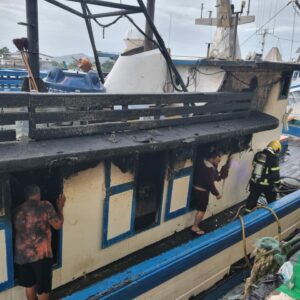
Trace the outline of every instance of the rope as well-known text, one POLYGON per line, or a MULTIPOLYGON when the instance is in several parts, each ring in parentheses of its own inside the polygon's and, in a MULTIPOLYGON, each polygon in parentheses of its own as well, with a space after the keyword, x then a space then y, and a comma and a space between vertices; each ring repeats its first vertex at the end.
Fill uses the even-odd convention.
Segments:
MULTIPOLYGON (((279 79, 273 81, 269 83, 263 85, 259 85, 257 86, 258 88, 269 87, 281 81, 280 77, 279 79)), ((250 87, 250 84, 240 79, 231 72, 230 71, 231 76, 241 83, 247 86, 248 87, 250 87)))
MULTIPOLYGON (((119 21, 123 16, 124 15, 121 15, 116 18, 116 19, 109 23, 105 24, 100 23, 97 19, 98 18, 93 17, 92 19, 96 22, 95 23, 101 27, 103 31, 103 40, 105 37, 105 29, 113 25, 119 21)), ((87 4, 86 6, 86 10, 87 8, 88 15, 92 15, 92 14, 87 4)))
POLYGON ((270 211, 274 217, 277 223, 278 231, 278 238, 279 242, 282 242, 282 234, 281 236, 282 228, 281 223, 275 211, 269 207, 265 206, 264 206, 259 205, 255 207, 252 211, 254 211, 260 208, 270 211))
MULTIPOLYGON (((243 246, 244 258, 248 267, 251 268, 253 267, 248 256, 247 246, 247 242, 245 230, 245 225, 243 217, 240 214, 241 210, 245 207, 245 205, 241 205, 233 219, 233 221, 239 218, 241 225, 242 232, 243 246)), ((281 244, 282 242, 282 236, 281 231, 282 233, 282 228, 281 223, 275 211, 269 207, 259 205, 252 209, 252 211, 254 211, 261 208, 262 209, 264 209, 270 211, 274 217, 276 221, 278 230, 278 239, 281 244)), ((265 253, 265 255, 269 254, 273 251, 269 251, 265 253)))
POLYGON ((240 214, 238 217, 240 221, 242 230, 243 246, 244 256, 244 260, 245 258, 246 263, 250 269, 252 269, 252 265, 248 256, 247 249, 246 236, 245 231, 245 227, 243 218, 240 214))

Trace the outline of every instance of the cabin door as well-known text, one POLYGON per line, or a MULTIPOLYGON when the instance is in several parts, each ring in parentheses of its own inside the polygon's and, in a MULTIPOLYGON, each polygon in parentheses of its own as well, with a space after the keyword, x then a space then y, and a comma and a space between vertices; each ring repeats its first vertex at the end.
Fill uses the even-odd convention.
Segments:
POLYGON ((10 194, 9 181, 8 176, 0 175, 0 292, 13 286, 14 281, 13 262, 12 236, 11 220, 9 208, 10 198, 10 194))

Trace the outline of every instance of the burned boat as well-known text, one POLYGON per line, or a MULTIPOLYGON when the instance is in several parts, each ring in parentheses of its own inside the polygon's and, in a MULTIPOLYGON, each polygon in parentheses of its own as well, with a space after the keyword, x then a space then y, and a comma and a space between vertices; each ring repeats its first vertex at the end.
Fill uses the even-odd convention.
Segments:
MULTIPOLYGON (((55 255, 53 287, 64 289, 64 285, 95 271, 188 227, 192 224, 194 212, 191 203, 191 190, 196 157, 213 144, 224 152, 223 161, 227 160, 227 154, 234 153, 232 165, 228 178, 220 187, 223 191, 223 201, 217 202, 212 199, 208 217, 241 202, 247 195, 246 189, 250 175, 253 152, 265 146, 265 142, 279 137, 282 126, 281 121, 284 115, 292 72, 300 69, 299 65, 294 64, 248 61, 211 59, 184 62, 185 68, 177 69, 163 49, 164 45, 142 1, 138 1, 138 6, 110 3, 112 7, 144 13, 160 46, 160 52, 156 49, 121 57, 104 84, 107 92, 102 94, 0 93, 1 125, 14 125, 17 121, 28 122, 28 131, 20 142, 16 140, 16 130, 11 128, 0 130, 1 209, 0 224, 0 264, 0 299, 21 299, 23 290, 16 286, 17 278, 13 266, 13 246, 12 213, 14 208, 23 201, 22 189, 26 185, 33 182, 41 186, 43 197, 55 204, 56 196, 63 191, 68 199, 65 208, 65 223, 62 231, 53 234, 53 251, 55 255), (194 84, 194 92, 174 93, 173 88, 187 90, 183 78, 193 71, 197 74, 194 84), (128 82, 126 91, 119 84, 120 69, 128 82), (154 65, 158 71, 155 75, 148 70, 154 65), (169 85, 170 77, 175 75, 175 81, 169 85)), ((141 265, 101 282, 96 286, 88 287, 79 291, 73 288, 63 294, 76 299, 85 299, 91 297, 118 299, 122 296, 148 298, 187 298, 208 288, 227 273, 231 264, 242 257, 240 225, 236 222, 154 258, 141 265)), ((298 226, 299 193, 275 203, 274 208, 283 222, 282 234, 285 235, 298 226)), ((276 226, 270 213, 259 211, 248 217, 246 223, 248 240, 255 239, 257 235, 276 235, 276 226)), ((37 3, 31 0, 26 4, 33 8, 37 3)), ((38 66, 33 63, 33 67, 38 75, 38 66)), ((36 18, 29 23, 35 24, 36 18)), ((31 58, 34 62, 34 51, 31 58)))

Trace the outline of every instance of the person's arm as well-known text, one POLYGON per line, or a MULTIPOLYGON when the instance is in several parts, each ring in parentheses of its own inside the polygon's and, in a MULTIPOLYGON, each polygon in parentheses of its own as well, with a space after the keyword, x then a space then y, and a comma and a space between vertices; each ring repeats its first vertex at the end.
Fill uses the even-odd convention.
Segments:
POLYGON ((66 198, 65 197, 62 193, 57 200, 58 213, 57 214, 53 207, 49 202, 50 205, 48 209, 48 220, 50 224, 54 229, 59 230, 62 226, 64 221, 63 210, 66 198))
POLYGON ((218 172, 218 176, 217 181, 220 181, 227 178, 229 174, 230 165, 231 163, 232 155, 231 153, 228 157, 227 161, 226 161, 225 165, 223 165, 219 173, 218 172))
POLYGON ((214 169, 212 168, 208 168, 207 171, 207 175, 206 173, 207 179, 207 188, 209 192, 210 192, 219 199, 220 199, 220 194, 215 185, 214 180, 215 182, 215 178, 214 169))
POLYGON ((269 171, 269 179, 270 183, 274 185, 278 185, 280 182, 280 174, 279 159, 274 155, 273 155, 269 157, 269 161, 268 165, 269 171))

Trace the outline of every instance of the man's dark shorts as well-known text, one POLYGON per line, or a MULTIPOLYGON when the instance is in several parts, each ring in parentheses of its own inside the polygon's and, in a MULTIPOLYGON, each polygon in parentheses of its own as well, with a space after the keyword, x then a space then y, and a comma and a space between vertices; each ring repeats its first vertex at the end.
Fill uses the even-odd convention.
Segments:
POLYGON ((18 265, 19 285, 29 288, 35 285, 36 287, 37 294, 48 293, 51 291, 52 285, 52 270, 53 258, 47 258, 34 262, 21 265, 18 265))
POLYGON ((198 211, 206 212, 208 204, 209 200, 209 192, 207 191, 201 191, 194 189, 193 190, 193 200, 194 208, 198 211))

